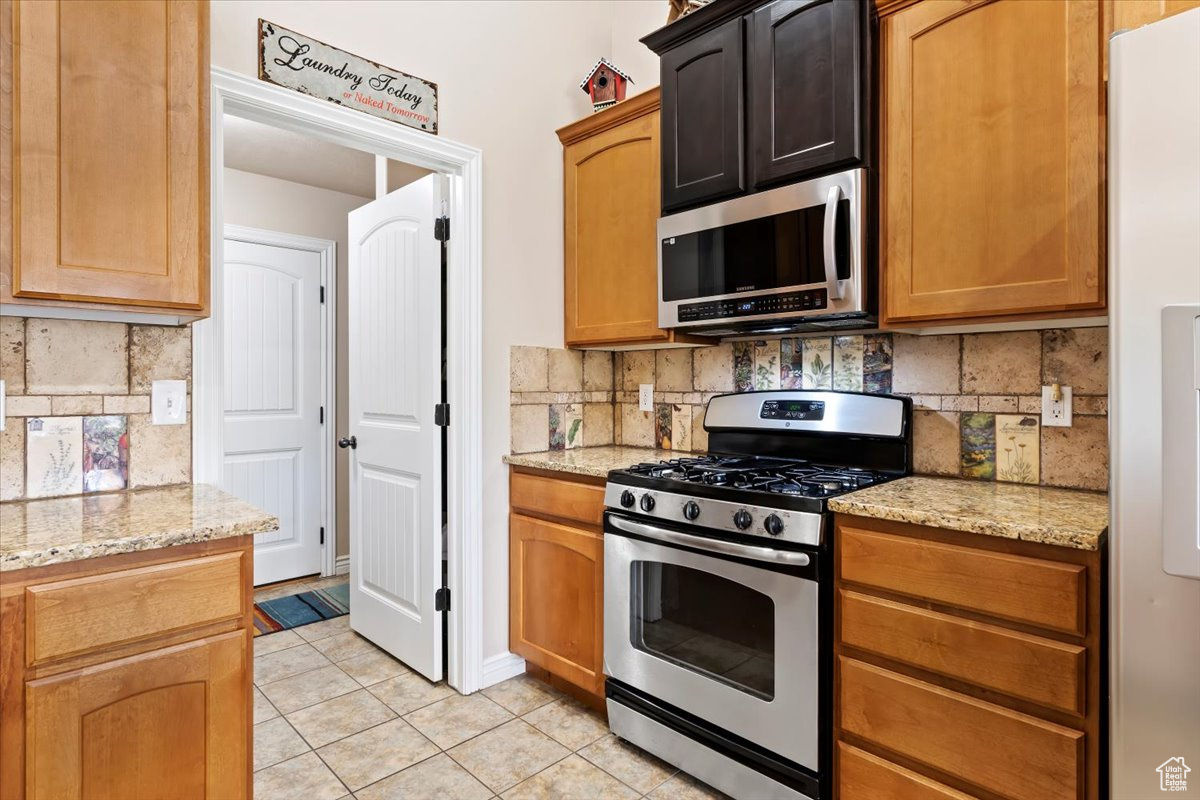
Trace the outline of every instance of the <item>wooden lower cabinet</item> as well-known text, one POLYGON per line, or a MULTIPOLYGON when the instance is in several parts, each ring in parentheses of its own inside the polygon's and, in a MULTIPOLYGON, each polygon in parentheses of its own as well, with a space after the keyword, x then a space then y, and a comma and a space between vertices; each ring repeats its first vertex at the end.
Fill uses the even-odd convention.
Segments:
POLYGON ((189 800, 236 800, 252 796, 252 632, 252 537, 238 538, 4 573, 0 589, 0 798, 136 800, 167 797, 189 800))
POLYGON ((237 631, 29 682, 26 687, 26 732, 29 755, 26 795, 35 798, 102 798, 146 800, 162 796, 163 786, 176 798, 231 798, 245 796, 247 753, 245 730, 249 722, 244 690, 248 661, 246 636, 237 631))
POLYGON ((603 536, 599 521, 603 506, 603 485, 514 471, 511 484, 513 509, 510 518, 510 649, 529 663, 596 698, 604 696, 603 655, 603 536), (564 513, 596 520, 591 524, 568 518, 564 513), (539 494, 531 495, 528 490, 536 486, 539 494))
POLYGON ((835 601, 835 785, 844 800, 899 800, 1002 797, 1014 800, 1091 800, 1100 796, 1100 749, 1103 737, 1100 675, 1102 626, 1100 553, 843 515, 836 516, 835 601))

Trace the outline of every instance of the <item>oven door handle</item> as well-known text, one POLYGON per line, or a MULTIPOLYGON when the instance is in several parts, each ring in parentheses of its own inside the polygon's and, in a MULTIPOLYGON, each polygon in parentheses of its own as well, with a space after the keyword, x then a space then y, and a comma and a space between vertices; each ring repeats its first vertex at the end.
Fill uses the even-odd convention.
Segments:
POLYGON ((843 281, 839 280, 837 272, 836 253, 836 236, 838 204, 842 196, 842 191, 839 186, 835 185, 829 188, 826 200, 823 231, 824 237, 824 265, 827 289, 830 301, 842 299, 844 292, 843 281))
POLYGON ((656 540, 720 554, 761 561, 794 566, 807 566, 810 562, 809 556, 804 553, 742 544, 692 535, 624 519, 620 517, 610 516, 607 521, 618 530, 656 540))

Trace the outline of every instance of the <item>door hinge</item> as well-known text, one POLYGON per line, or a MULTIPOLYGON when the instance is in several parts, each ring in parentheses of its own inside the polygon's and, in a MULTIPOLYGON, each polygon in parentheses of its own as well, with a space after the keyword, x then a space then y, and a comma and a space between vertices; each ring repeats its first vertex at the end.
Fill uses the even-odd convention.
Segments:
POLYGON ((319 291, 320 297, 320 303, 323 304, 326 302, 326 290, 324 286, 321 286, 319 291))
POLYGON ((443 216, 436 219, 434 223, 434 235, 436 240, 444 242, 449 240, 450 236, 450 221, 448 216, 443 216))
POLYGON ((323 405, 319 409, 319 424, 323 425, 325 421, 325 415, 323 405))
POLYGON ((450 407, 448 403, 440 403, 435 406, 435 412, 434 421, 437 426, 444 427, 449 427, 450 423, 450 407))
POLYGON ((450 608, 450 599, 451 601, 450 589, 446 587, 442 587, 435 591, 435 611, 448 611, 450 608))
POLYGON ((321 527, 320 529, 319 542, 321 545, 325 545, 325 528, 321 527))

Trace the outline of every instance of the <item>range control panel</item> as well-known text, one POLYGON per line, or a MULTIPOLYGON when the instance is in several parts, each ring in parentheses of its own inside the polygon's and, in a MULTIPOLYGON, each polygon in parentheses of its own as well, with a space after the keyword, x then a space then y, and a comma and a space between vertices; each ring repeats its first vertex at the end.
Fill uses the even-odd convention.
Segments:
POLYGON ((678 321, 685 322, 714 319, 719 319, 820 310, 827 308, 827 290, 823 288, 803 291, 768 295, 742 299, 726 299, 678 306, 678 321))
POLYGON ((771 400, 763 402, 759 418, 766 419, 789 420, 820 420, 824 419, 825 405, 824 401, 796 400, 771 400))

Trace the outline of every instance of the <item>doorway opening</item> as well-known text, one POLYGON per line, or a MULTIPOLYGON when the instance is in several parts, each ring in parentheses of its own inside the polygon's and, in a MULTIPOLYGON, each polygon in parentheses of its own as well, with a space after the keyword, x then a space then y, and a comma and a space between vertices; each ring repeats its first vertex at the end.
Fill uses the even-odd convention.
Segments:
MULTIPOLYGON (((481 546, 478 521, 481 490, 479 407, 480 155, 476 150, 220 70, 213 70, 213 319, 196 325, 195 479, 234 488, 258 480, 280 509, 287 506, 293 528, 326 532, 315 560, 293 537, 282 534, 255 559, 274 563, 256 582, 313 568, 323 576, 353 571, 362 620, 351 619, 351 625, 422 673, 420 657, 400 655, 396 631, 409 627, 438 678, 443 667, 451 685, 466 694, 479 688, 482 671, 481 546), (230 218, 238 203, 230 186, 288 180, 270 174, 267 156, 253 161, 253 177, 227 175, 238 163, 238 141, 223 125, 228 118, 244 130, 256 125, 338 148, 371 162, 374 192, 340 192, 365 201, 341 218, 362 221, 341 247, 337 237, 297 234, 262 218, 279 209, 264 201, 254 203, 260 217, 230 218), (315 455, 306 460, 328 467, 339 452, 351 468, 297 483, 305 447, 315 455), (432 457, 419 465, 401 461, 395 455, 418 451, 404 436, 428 436, 432 457), (454 220, 454 242, 434 240, 435 219, 444 213, 454 220), (316 437, 287 438, 309 416, 327 423, 316 437), (436 346, 402 354, 396 344, 434 337, 436 346), (322 295, 327 302, 306 313, 294 298, 322 295), (404 553, 429 552, 421 565, 396 559, 404 553), (447 421, 453 407, 454 425, 430 427, 423 419, 447 421), (291 405, 278 402, 281 385, 291 389, 291 405), (277 474, 274 484, 256 460, 270 463, 277 474), (365 560, 354 571, 355 544, 354 537, 365 560), (417 536, 433 536, 425 550, 415 546, 417 536), (287 336, 296 345, 290 353, 277 345, 287 336), (361 375, 353 378, 355 338, 361 375), (421 252, 429 254, 431 270, 420 269, 421 252), (297 486, 316 487, 319 502, 297 486), (250 345, 265 342, 268 359, 250 345), (335 440, 359 440, 338 451, 335 440), (430 277, 424 296, 415 282, 430 277), (356 294, 350 275, 362 278, 356 294), (405 310, 387 302, 414 304, 405 310)), ((326 158, 305 160, 328 180, 344 180, 350 170, 329 170, 326 158)), ((290 183, 309 186, 318 179, 311 176, 290 183)))

